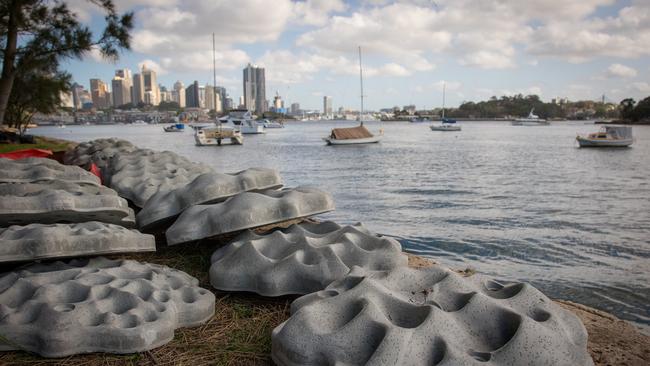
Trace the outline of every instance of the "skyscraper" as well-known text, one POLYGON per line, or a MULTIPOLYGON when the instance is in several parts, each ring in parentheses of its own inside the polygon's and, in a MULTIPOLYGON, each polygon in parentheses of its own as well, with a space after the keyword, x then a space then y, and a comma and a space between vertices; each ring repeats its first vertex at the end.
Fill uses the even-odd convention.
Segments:
POLYGON ((135 106, 136 105, 140 103, 144 103, 144 84, 142 74, 134 74, 133 77, 132 98, 132 102, 135 106))
POLYGON ((149 93, 149 104, 158 105, 160 100, 160 97, 157 80, 155 70, 147 69, 145 64, 142 67, 142 74, 144 90, 144 93, 149 93))
POLYGON ((265 69, 248 64, 248 66, 243 71, 244 105, 246 109, 259 113, 267 111, 265 89, 265 69))
POLYGON ((78 83, 74 83, 72 86, 72 91, 71 89, 73 101, 73 108, 77 109, 81 109, 82 108, 82 104, 81 95, 84 91, 83 86, 79 85, 78 83))
POLYGON ((327 116, 331 116, 332 114, 332 97, 330 96, 324 96, 323 99, 323 114, 327 116))
POLYGON ((216 86, 215 89, 216 94, 217 92, 218 98, 218 102, 216 110, 218 112, 222 112, 226 110, 227 109, 225 104, 227 95, 225 87, 216 86))
POLYGON ((113 105, 116 107, 133 102, 132 101, 132 95, 133 78, 130 69, 119 69, 115 71, 115 76, 111 83, 112 89, 112 93, 113 105))
POLYGON ((215 94, 214 87, 210 85, 206 85, 205 87, 204 96, 204 107, 208 109, 209 110, 215 110, 216 103, 215 98, 215 94))
POLYGON ((186 103, 186 107, 200 108, 200 103, 199 96, 200 98, 199 86, 198 81, 194 81, 194 83, 189 86, 185 89, 186 103))
POLYGON ((100 109, 109 107, 111 103, 110 98, 110 94, 106 83, 99 79, 90 79, 90 91, 93 104, 94 107, 100 109))
POLYGON ((180 107, 184 108, 186 105, 186 98, 185 89, 183 84, 181 81, 177 81, 174 85, 173 98, 174 101, 178 103, 180 107))

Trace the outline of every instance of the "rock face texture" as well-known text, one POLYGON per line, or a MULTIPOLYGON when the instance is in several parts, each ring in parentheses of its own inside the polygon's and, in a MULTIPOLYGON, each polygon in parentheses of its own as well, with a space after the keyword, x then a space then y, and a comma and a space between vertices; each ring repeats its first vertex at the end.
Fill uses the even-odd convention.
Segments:
POLYGON ((252 168, 233 174, 209 173, 201 174, 188 184, 169 191, 160 191, 151 197, 137 216, 138 225, 142 230, 172 220, 190 206, 201 204, 208 204, 220 202, 239 193, 247 191, 260 191, 268 189, 276 189, 282 187, 283 183, 279 173, 273 169, 252 168))
POLYGON ((63 159, 64 163, 68 165, 76 165, 88 168, 91 163, 94 163, 101 169, 105 168, 108 164, 110 158, 118 152, 129 152, 137 149, 134 145, 127 141, 114 138, 99 139, 78 144, 75 148, 66 152, 63 159))
POLYGON ((176 221, 166 232, 167 244, 171 245, 189 242, 246 229, 313 215, 334 210, 334 203, 330 194, 314 188, 304 187, 277 191, 268 191, 261 193, 247 192, 241 193, 217 204, 192 206, 183 212, 176 221))
POLYGON ((242 291, 255 292, 265 296, 278 296, 290 294, 306 294, 322 290, 333 281, 342 279, 349 272, 351 267, 358 266, 370 270, 389 270, 399 266, 407 266, 408 257, 402 253, 400 244, 394 239, 376 236, 361 226, 348 226, 342 227, 332 222, 323 222, 314 224, 304 223, 263 235, 258 235, 250 230, 241 235, 230 244, 217 250, 212 257, 212 265, 210 269, 210 282, 216 289, 228 291, 242 291))
POLYGON ((0 350, 23 349, 47 357, 61 357, 73 354, 95 352, 128 353, 145 351, 165 344, 173 338, 174 328, 198 325, 208 320, 214 313, 215 297, 211 292, 199 287, 196 279, 183 272, 166 267, 127 260, 113 261, 101 257, 83 261, 75 260, 65 263, 36 264, 0 275, 0 333, 7 342, 0 340, 0 350))
POLYGON ((96 185, 100 185, 100 179, 96 176, 76 166, 69 166, 61 164, 54 160, 45 158, 30 158, 15 160, 0 158, 0 183, 24 183, 48 181, 56 180, 77 183, 83 183, 96 185))
POLYGON ((520 283, 504 285, 477 275, 465 278, 439 266, 417 269, 399 267, 391 271, 371 272, 356 268, 345 278, 330 285, 325 290, 301 297, 292 304, 291 317, 272 332, 272 358, 279 365, 330 364, 415 365, 579 365, 594 365, 586 349, 587 335, 584 327, 577 317, 560 307, 530 285, 520 283))
POLYGON ((115 191, 106 187, 85 183, 76 183, 57 180, 49 180, 40 182, 28 183, 0 183, 0 227, 18 224, 41 223, 45 224, 60 223, 70 223, 92 221, 100 221, 132 227, 133 212, 129 207, 127 201, 119 197, 115 191))
POLYGON ((113 155, 106 167, 102 172, 104 183, 117 191, 119 195, 130 200, 138 207, 144 207, 147 200, 158 192, 170 191, 180 187, 184 187, 198 176, 205 173, 212 172, 210 168, 204 165, 191 162, 184 157, 168 151, 159 152, 143 149, 140 149, 128 152, 120 152, 113 155))
POLYGON ((0 262, 31 261, 40 259, 83 256, 125 252, 144 252, 156 250, 154 237, 134 230, 130 230, 121 226, 97 222, 86 222, 77 224, 58 224, 54 225, 32 224, 25 226, 13 226, 0 230, 0 262))

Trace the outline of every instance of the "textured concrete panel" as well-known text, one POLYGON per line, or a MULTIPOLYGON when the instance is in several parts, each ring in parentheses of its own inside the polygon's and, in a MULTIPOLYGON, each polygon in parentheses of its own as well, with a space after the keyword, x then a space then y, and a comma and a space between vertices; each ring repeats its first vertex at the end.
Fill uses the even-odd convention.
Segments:
POLYGON ((29 261, 42 259, 83 256, 128 252, 147 252, 156 250, 154 236, 127 229, 121 226, 92 221, 78 224, 56 224, 52 225, 32 224, 25 226, 11 226, 5 229, 0 229, 0 262, 29 261))
POLYGON ((278 191, 267 191, 263 193, 249 192, 240 193, 221 203, 206 205, 199 205, 193 206, 184 211, 170 228, 166 232, 167 243, 171 245, 194 241, 223 234, 313 215, 334 210, 334 203, 330 194, 315 188, 305 187, 299 187, 278 191))
POLYGON ((272 332, 272 358, 278 365, 333 364, 411 365, 593 365, 586 347, 587 335, 584 327, 575 315, 561 308, 543 294, 528 284, 518 283, 505 285, 478 275, 466 278, 437 266, 420 269, 399 267, 391 271, 370 272, 355 267, 347 277, 328 286, 325 290, 301 297, 292 304, 291 317, 272 332))
POLYGON ((119 195, 130 200, 138 207, 143 207, 148 199, 156 193, 160 191, 164 192, 185 186, 198 176, 205 173, 212 172, 210 168, 202 164, 194 163, 179 155, 168 151, 159 152, 143 149, 139 149, 129 152, 120 152, 112 156, 108 165, 102 174, 105 184, 117 191, 119 195))
POLYGON ((172 339, 175 328, 198 325, 208 320, 214 313, 215 297, 211 292, 199 287, 196 279, 183 272, 163 266, 127 260, 114 261, 99 257, 86 260, 31 265, 18 270, 0 275, 0 333, 7 342, 0 340, 0 350, 23 349, 47 357, 61 357, 74 354, 94 352, 129 353, 146 351, 163 345, 172 339))
POLYGON ((408 264, 408 257, 402 253, 400 244, 396 240, 375 235, 362 226, 348 226, 342 227, 332 221, 314 224, 306 223, 294 225, 282 231, 278 230, 266 235, 258 235, 249 230, 241 235, 230 244, 217 250, 213 255, 210 271, 210 282, 216 289, 228 291, 244 291, 255 292, 265 296, 278 296, 290 294, 306 294, 321 290, 334 281, 344 278, 354 265, 370 270, 387 270, 408 264))
POLYGON ((105 187, 82 183, 83 184, 60 181, 44 181, 32 183, 0 183, 0 226, 35 223, 69 223, 91 221, 101 221, 109 223, 121 224, 132 227, 132 219, 133 213, 125 199, 119 197, 115 191, 105 187))
POLYGON ((112 156, 119 152, 124 152, 133 151, 137 149, 134 145, 127 141, 114 138, 101 139, 80 143, 73 149, 66 151, 63 160, 65 164, 87 167, 93 162, 101 169, 105 168, 112 156))
POLYGON ((96 176, 85 170, 75 166, 69 166, 61 164, 54 160, 45 158, 30 158, 15 160, 0 158, 0 183, 37 182, 55 180, 77 183, 83 183, 99 185, 101 180, 96 176))
POLYGON ((187 185, 170 191, 161 191, 151 197, 137 216, 138 226, 142 228, 153 227, 160 223, 172 220, 188 207, 199 204, 207 204, 220 202, 236 194, 246 191, 257 191, 280 188, 283 184, 280 175, 275 169, 251 168, 234 174, 210 173, 201 174, 187 185))

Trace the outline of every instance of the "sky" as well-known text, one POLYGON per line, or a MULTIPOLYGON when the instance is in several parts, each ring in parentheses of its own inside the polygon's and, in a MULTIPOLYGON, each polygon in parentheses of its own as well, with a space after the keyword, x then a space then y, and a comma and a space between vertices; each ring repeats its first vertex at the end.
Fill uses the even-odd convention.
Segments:
MULTIPOLYGON (((419 109, 441 107, 442 87, 446 85, 446 106, 457 106, 463 102, 484 100, 494 95, 536 94, 546 101, 556 98, 575 100, 599 100, 604 93, 607 101, 617 103, 628 96, 638 100, 650 95, 650 0, 404 0, 400 1, 370 0, 349 1, 337 0, 114 0, 119 12, 134 11, 135 26, 132 32, 131 50, 122 52, 117 62, 105 60, 94 50, 80 60, 67 61, 62 67, 73 75, 73 79, 88 88, 90 78, 100 78, 109 83, 117 68, 131 68, 134 73, 143 65, 156 70, 159 83, 170 89, 178 79, 187 85, 197 79, 201 85, 212 84, 212 32, 216 38, 216 61, 217 85, 225 86, 235 103, 242 93, 242 70, 249 62, 265 68, 267 100, 279 93, 287 105, 298 101, 303 109, 322 109, 324 95, 333 96, 333 107, 358 108, 360 92, 358 46, 362 49, 365 107, 372 110, 415 104, 419 109)), ((67 0, 79 19, 98 34, 104 26, 102 13, 87 0, 67 0)))

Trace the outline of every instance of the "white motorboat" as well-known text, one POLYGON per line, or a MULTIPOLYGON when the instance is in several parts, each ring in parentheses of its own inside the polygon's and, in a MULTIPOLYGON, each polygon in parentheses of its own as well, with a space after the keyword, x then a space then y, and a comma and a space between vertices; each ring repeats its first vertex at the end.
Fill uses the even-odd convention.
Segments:
POLYGON ((245 109, 239 110, 231 110, 228 115, 221 118, 219 120, 223 126, 229 126, 234 128, 239 131, 243 134, 262 134, 266 133, 263 121, 254 120, 251 112, 245 109))
POLYGON ((529 113, 528 117, 515 119, 512 123, 513 126, 534 126, 547 125, 551 124, 545 119, 541 118, 539 118, 539 116, 534 114, 534 107, 529 113))
POLYGON ((599 132, 590 134, 586 136, 577 135, 576 139, 580 147, 629 147, 633 142, 632 127, 628 126, 604 126, 599 132))
POLYGON ((360 73, 361 107, 358 119, 360 122, 360 126, 345 128, 336 128, 332 129, 330 135, 322 139, 328 144, 326 145, 343 145, 364 144, 377 143, 383 138, 383 131, 381 128, 378 135, 373 134, 364 126, 362 118, 364 109, 363 100, 364 96, 363 91, 363 80, 361 56, 361 47, 359 47, 359 67, 360 73))
POLYGON ((196 144, 198 146, 207 146, 222 145, 222 142, 227 141, 234 145, 243 145, 243 135, 237 130, 228 126, 217 126, 213 125, 210 127, 195 127, 194 135, 196 144))
POLYGON ((264 128, 268 128, 266 129, 273 128, 283 128, 285 127, 283 123, 282 122, 267 120, 269 119, 265 119, 263 122, 264 128))

